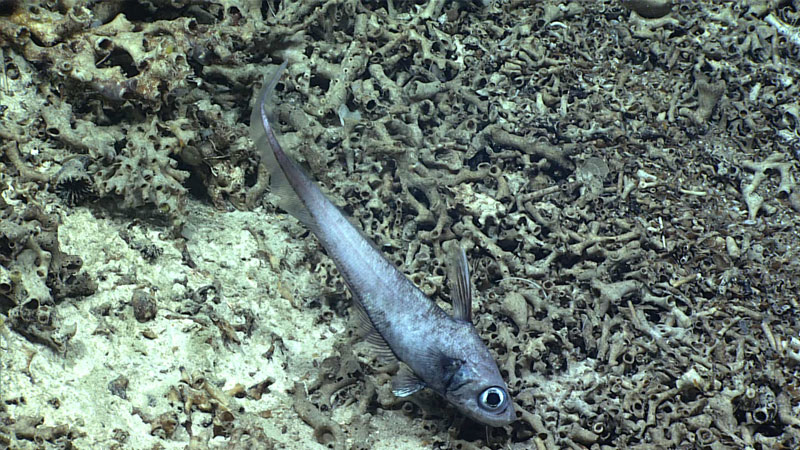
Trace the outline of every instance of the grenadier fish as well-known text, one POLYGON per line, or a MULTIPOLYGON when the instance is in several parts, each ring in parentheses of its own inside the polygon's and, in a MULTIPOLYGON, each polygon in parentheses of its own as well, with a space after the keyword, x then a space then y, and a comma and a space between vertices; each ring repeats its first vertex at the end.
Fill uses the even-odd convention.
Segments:
POLYGON ((354 299, 366 340, 376 347, 380 355, 395 358, 404 363, 392 382, 393 393, 402 398, 427 387, 438 393, 464 414, 481 423, 493 426, 504 426, 515 420, 515 412, 505 383, 494 360, 471 322, 471 293, 468 264, 463 249, 459 248, 452 299, 454 314, 449 316, 389 262, 369 239, 353 226, 340 209, 327 199, 310 177, 281 149, 264 107, 286 66, 284 62, 263 89, 253 108, 251 116, 251 135, 271 176, 271 190, 281 198, 279 206, 297 218, 313 232, 341 273, 354 299))

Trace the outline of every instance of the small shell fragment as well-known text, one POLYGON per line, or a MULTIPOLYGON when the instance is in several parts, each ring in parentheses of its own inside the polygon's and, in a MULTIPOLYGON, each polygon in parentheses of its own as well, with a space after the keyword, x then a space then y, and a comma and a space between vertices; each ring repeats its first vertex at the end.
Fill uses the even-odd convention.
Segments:
POLYGON ((501 308, 502 313, 506 315, 521 329, 526 329, 527 325, 528 315, 527 304, 523 296, 519 293, 515 292, 510 292, 504 299, 501 308))
POLYGON ((725 240, 727 252, 731 258, 737 259, 741 256, 741 252, 739 247, 734 238, 730 236, 726 236, 725 240))

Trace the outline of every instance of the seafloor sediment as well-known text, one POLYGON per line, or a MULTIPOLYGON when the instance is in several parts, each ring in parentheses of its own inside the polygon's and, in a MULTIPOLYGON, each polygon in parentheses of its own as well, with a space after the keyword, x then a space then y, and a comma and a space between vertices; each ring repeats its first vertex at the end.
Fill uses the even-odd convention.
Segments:
POLYGON ((0 448, 202 449, 207 448, 596 448, 800 448, 800 185, 800 3, 796 0, 695 1, 349 0, 0 1, 0 448), (343 281, 314 238, 299 223, 278 209, 248 132, 250 109, 264 78, 286 59, 289 63, 270 108, 281 142, 391 260, 425 292, 448 307, 446 243, 453 240, 466 249, 473 276, 475 325, 496 358, 512 394, 519 419, 507 427, 488 429, 467 420, 430 392, 402 399, 392 396, 390 379, 398 366, 379 364, 349 326, 349 302, 343 281))

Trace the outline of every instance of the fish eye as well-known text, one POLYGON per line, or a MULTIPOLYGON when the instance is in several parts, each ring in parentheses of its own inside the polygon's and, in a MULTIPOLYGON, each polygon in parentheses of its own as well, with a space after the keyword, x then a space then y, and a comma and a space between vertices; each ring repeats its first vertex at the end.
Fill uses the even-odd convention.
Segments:
POLYGON ((496 386, 492 387, 488 388, 481 393, 479 399, 479 405, 486 410, 493 411, 497 410, 506 403, 506 395, 505 390, 496 386))

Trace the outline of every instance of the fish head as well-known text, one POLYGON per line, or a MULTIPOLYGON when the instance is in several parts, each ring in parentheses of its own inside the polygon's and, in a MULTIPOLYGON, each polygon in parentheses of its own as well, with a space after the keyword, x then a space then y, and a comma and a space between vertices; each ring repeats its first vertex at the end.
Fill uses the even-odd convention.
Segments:
POLYGON ((452 359, 445 371, 446 381, 444 397, 462 413, 476 421, 488 425, 498 427, 505 426, 516 420, 513 404, 508 390, 495 362, 485 347, 479 353, 470 355, 463 359, 452 359))

